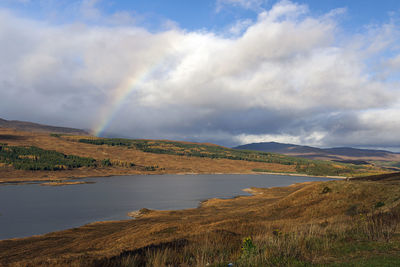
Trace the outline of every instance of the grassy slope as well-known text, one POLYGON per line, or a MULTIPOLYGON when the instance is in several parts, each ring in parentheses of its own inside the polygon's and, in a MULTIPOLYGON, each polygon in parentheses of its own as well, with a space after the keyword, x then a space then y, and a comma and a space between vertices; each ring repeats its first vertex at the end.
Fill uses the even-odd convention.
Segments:
POLYGON ((46 132, 61 133, 66 134, 85 135, 89 135, 89 133, 85 131, 80 129, 64 127, 60 127, 35 123, 22 121, 10 120, 5 120, 0 118, 0 127, 12 129, 21 131, 38 132, 46 132))
MULTIPOLYGON (((61 138, 82 143, 100 146, 122 147, 131 150, 137 150, 149 153, 161 155, 170 155, 195 158, 224 159, 240 161, 240 163, 247 162, 252 162, 274 164, 281 166, 286 166, 285 171, 288 172, 312 175, 351 176, 365 175, 366 173, 380 171, 379 168, 375 168, 369 165, 359 166, 348 164, 335 163, 317 160, 312 160, 288 156, 272 153, 232 149, 212 144, 193 143, 187 142, 181 142, 165 140, 143 140, 108 138, 84 137, 86 138, 76 137, 61 136, 61 138)), ((282 171, 270 167, 266 164, 265 168, 255 168, 251 171, 266 172, 282 171)))
MULTIPOLYGON (((329 162, 305 159, 286 156, 274 153, 240 150, 226 148, 221 146, 206 144, 186 143, 182 142, 159 140, 144 140, 97 138, 82 138, 77 141, 88 144, 115 146, 125 147, 129 149, 135 149, 150 153, 174 155, 203 158, 221 159, 225 159, 256 162, 274 163, 293 167, 294 172, 311 175, 334 175, 351 176, 360 172, 357 166, 352 166, 344 164, 334 164, 329 162)), ((254 171, 272 171, 267 169, 254 169, 254 171)))
MULTIPOLYGON (((0 143, 5 143, 11 146, 33 146, 47 150, 53 150, 68 155, 75 155, 81 157, 92 158, 99 162, 109 158, 113 166, 102 166, 77 168, 59 171, 32 171, 16 170, 11 167, 0 163, 0 181, 47 180, 53 180, 71 177, 103 176, 110 175, 182 173, 253 173, 257 171, 293 173, 299 173, 315 175, 334 175, 351 176, 365 174, 372 174, 381 172, 383 170, 369 166, 358 166, 300 159, 276 154, 234 150, 210 144, 204 144, 180 142, 145 140, 125 140, 128 144, 112 145, 108 144, 100 145, 79 142, 80 139, 88 139, 88 136, 65 136, 51 135, 47 133, 36 133, 16 131, 10 129, 0 128, 0 143)), ((99 139, 109 142, 116 141, 113 139, 99 139)))
POLYGON ((225 159, 217 159, 190 157, 176 155, 148 153, 135 149, 128 149, 125 147, 99 146, 88 144, 80 143, 63 138, 51 136, 47 133, 34 133, 17 131, 8 129, 0 128, 0 143, 6 143, 10 146, 35 146, 47 150, 53 150, 68 155, 76 155, 82 157, 94 158, 99 161, 106 159, 110 159, 115 163, 113 167, 83 168, 52 172, 40 171, 30 171, 16 170, 10 167, 0 164, 0 181, 7 181, 40 180, 59 179, 71 177, 103 176, 110 175, 143 174, 186 173, 252 173, 255 168, 269 169, 280 172, 288 172, 293 171, 293 166, 271 163, 240 161, 225 159), (135 163, 135 168, 129 168, 118 163, 127 163, 135 163), (155 170, 144 168, 154 166, 155 170))
POLYGON ((203 266, 208 262, 213 266, 224 266, 231 261, 237 266, 288 266, 292 265, 341 266, 345 265, 356 266, 369 262, 373 265, 392 266, 400 264, 400 234, 398 226, 400 219, 400 175, 394 178, 375 181, 359 180, 306 183, 282 188, 254 189, 255 196, 241 197, 227 200, 211 199, 198 208, 178 211, 145 211, 139 219, 125 221, 96 223, 73 229, 30 238, 0 241, 0 264, 20 266, 27 264, 55 266, 71 265, 82 266, 120 266, 126 264, 135 264, 151 266, 203 266), (244 250, 240 248, 245 237, 251 237, 251 245, 244 250))

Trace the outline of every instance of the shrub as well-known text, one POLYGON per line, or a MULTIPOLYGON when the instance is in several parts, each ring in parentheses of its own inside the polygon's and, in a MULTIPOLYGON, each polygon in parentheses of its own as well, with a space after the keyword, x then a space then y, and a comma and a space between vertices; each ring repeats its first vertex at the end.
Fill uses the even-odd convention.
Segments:
POLYGON ((248 258, 252 256, 256 253, 256 249, 257 249, 251 238, 252 237, 248 237, 243 240, 242 251, 242 258, 248 258))
POLYGON ((332 190, 328 187, 327 186, 323 188, 322 193, 323 194, 324 194, 328 193, 332 191, 332 190))
POLYGON ((112 166, 112 164, 110 160, 111 159, 106 159, 102 160, 102 165, 107 167, 112 166))

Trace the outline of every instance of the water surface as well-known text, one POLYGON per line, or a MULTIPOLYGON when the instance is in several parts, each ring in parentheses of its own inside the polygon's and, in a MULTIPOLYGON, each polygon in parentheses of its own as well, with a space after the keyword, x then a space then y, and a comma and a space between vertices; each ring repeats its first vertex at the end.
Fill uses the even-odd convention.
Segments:
POLYGON ((252 187, 269 187, 284 186, 301 182, 327 180, 326 178, 274 175, 135 175, 95 178, 87 178, 83 181, 94 181, 94 184, 83 184, 64 186, 41 186, 37 184, 9 185, 0 186, 0 239, 4 239, 42 234, 54 231, 76 227, 95 221, 116 220, 130 219, 126 213, 143 208, 166 210, 171 209, 181 209, 197 207, 200 201, 211 198, 229 198, 240 195, 249 195, 241 189, 252 187))

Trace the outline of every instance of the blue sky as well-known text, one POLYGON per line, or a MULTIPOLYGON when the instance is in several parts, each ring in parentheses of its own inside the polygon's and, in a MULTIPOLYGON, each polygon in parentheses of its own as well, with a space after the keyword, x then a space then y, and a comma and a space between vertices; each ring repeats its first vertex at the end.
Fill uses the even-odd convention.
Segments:
POLYGON ((0 117, 88 129, 96 134, 140 138, 153 138, 212 142, 229 146, 252 142, 273 141, 325 147, 348 146, 400 150, 400 16, 400 1, 388 0, 379 1, 367 0, 284 0, 280 1, 248 0, 166 0, 144 1, 66 0, 0 0, 0 117))
MULTIPOLYGON (((222 29, 238 19, 256 19, 258 13, 262 8, 267 10, 280 1, 264 0, 253 0, 241 2, 255 2, 249 7, 243 8, 239 1, 197 0, 152 0, 148 1, 140 0, 129 1, 125 0, 113 0, 109 1, 100 0, 96 1, 86 1, 95 3, 96 7, 105 14, 112 14, 118 12, 126 12, 132 15, 140 17, 139 23, 152 29, 157 29, 162 26, 163 21, 168 20, 175 21, 181 27, 188 30, 197 30, 201 29, 214 30, 222 29)), ((380 1, 370 0, 299 0, 295 3, 306 4, 314 15, 324 14, 334 9, 345 8, 347 13, 341 20, 346 29, 350 31, 358 31, 370 24, 375 24, 389 21, 391 17, 398 17, 400 10, 400 2, 396 0, 384 0, 380 1)), ((83 2, 74 0, 1 0, 0 6, 11 8, 22 15, 55 22, 69 22, 81 19, 76 12, 76 8, 83 2), (55 18, 54 14, 60 16, 55 18)))

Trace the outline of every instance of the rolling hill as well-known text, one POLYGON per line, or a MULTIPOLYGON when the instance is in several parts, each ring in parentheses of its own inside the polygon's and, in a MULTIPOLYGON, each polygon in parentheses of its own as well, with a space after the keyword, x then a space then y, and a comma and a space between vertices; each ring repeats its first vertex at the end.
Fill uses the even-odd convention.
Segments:
POLYGON ((21 131, 38 132, 47 132, 56 133, 67 134, 84 135, 88 135, 90 134, 86 131, 79 129, 65 127, 61 127, 46 125, 36 123, 14 120, 9 120, 1 119, 0 117, 0 127, 5 128, 13 129, 21 131))
MULTIPOLYGON (((47 132, 42 129, 54 129, 50 126, 34 127, 40 131, 23 131, 12 128, 0 127, 0 182, 10 182, 40 180, 48 181, 61 180, 76 177, 143 174, 212 173, 274 173, 297 174, 319 176, 332 176, 351 177, 385 172, 382 168, 369 165, 358 165, 300 158, 267 152, 249 151, 228 148, 212 144, 162 140, 126 139, 114 138, 102 138, 86 135, 81 135, 68 134, 47 132)), ((54 128, 59 131, 59 126, 54 128)))
POLYGON ((290 144, 286 144, 274 142, 263 142, 261 143, 253 143, 235 147, 234 149, 249 150, 277 153, 287 155, 312 159, 327 160, 346 163, 362 164, 373 163, 395 169, 400 161, 400 153, 396 153, 388 151, 382 150, 360 149, 348 147, 324 148, 320 148, 290 144))

